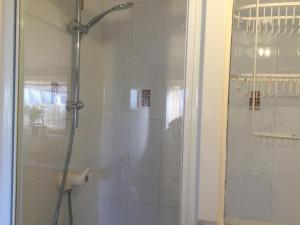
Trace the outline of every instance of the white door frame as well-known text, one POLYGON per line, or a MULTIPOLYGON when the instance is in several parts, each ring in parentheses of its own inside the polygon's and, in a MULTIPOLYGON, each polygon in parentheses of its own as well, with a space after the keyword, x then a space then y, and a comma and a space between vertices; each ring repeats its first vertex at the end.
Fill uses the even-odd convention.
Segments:
POLYGON ((201 16, 202 13, 203 1, 193 0, 189 0, 188 4, 186 42, 185 88, 186 93, 185 98, 185 113, 183 122, 184 126, 182 165, 182 177, 181 184, 182 182, 181 197, 181 225, 192 225, 197 224, 197 206, 198 208, 197 199, 197 188, 199 180, 198 177, 198 135, 198 123, 199 107, 198 103, 200 80, 200 68, 201 46, 201 34, 203 34, 203 20, 201 16))
POLYGON ((225 196, 226 174, 226 169, 227 147, 227 133, 228 111, 228 101, 229 93, 230 71, 231 47, 232 33, 232 29, 233 7, 233 0, 226 0, 225 4, 226 16, 226 21, 225 29, 226 27, 225 40, 225 47, 224 70, 224 74, 225 74, 223 86, 223 93, 224 93, 222 101, 222 108, 221 131, 221 135, 220 162, 220 176, 219 201, 218 224, 221 225, 225 225, 224 219, 225 207, 225 196))
MULTIPOLYGON (((225 186, 226 156, 227 116, 228 93, 230 61, 232 16, 233 0, 217 0, 213 2, 210 0, 189 0, 188 9, 186 55, 186 81, 185 86, 186 90, 185 105, 184 128, 183 161, 183 166, 181 198, 181 225, 192 225, 199 224, 199 221, 203 219, 203 211, 208 211, 212 209, 203 209, 203 204, 201 204, 201 196, 205 195, 203 185, 200 180, 201 152, 208 150, 201 145, 201 140, 206 131, 206 127, 202 125, 203 120, 202 115, 207 109, 202 104, 203 77, 208 76, 205 71, 210 71, 208 67, 219 66, 223 69, 223 73, 219 82, 221 89, 222 95, 218 101, 220 113, 220 118, 216 118, 219 122, 216 128, 220 133, 215 136, 220 140, 216 140, 219 144, 216 150, 220 160, 214 161, 216 167, 220 170, 218 174, 214 179, 218 180, 217 195, 217 204, 214 209, 210 214, 215 215, 212 221, 220 225, 224 225, 224 208, 225 186), (222 27, 224 34, 217 38, 224 44, 224 49, 209 49, 211 46, 204 41, 212 35, 212 30, 222 27), (211 24, 213 15, 209 14, 207 3, 210 8, 217 6, 224 13, 224 20, 215 23, 223 23, 221 24, 211 24), (215 66, 212 55, 206 56, 212 51, 222 51, 223 55, 223 61, 215 66), (210 24, 206 21, 206 13, 208 13, 210 24), (214 25, 213 29, 206 29, 206 26, 214 25)), ((211 184, 205 184, 207 188, 211 184)), ((209 89, 215 87, 205 87, 209 89)))
POLYGON ((0 221, 1 225, 10 225, 14 224, 15 180, 15 143, 15 106, 15 95, 16 77, 15 79, 16 71, 16 18, 16 6, 17 4, 15 0, 2 0, 0 3, 0 221))

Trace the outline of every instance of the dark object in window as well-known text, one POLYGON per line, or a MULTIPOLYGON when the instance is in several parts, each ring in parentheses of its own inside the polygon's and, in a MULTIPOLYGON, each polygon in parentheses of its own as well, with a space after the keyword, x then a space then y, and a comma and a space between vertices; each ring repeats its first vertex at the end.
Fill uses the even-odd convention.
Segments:
POLYGON ((249 99, 249 110, 253 110, 253 106, 254 108, 254 110, 260 110, 260 102, 261 104, 260 98, 261 96, 260 91, 255 91, 255 96, 253 96, 253 91, 251 91, 251 95, 249 99), (254 100, 254 105, 253 102, 253 98, 254 100))

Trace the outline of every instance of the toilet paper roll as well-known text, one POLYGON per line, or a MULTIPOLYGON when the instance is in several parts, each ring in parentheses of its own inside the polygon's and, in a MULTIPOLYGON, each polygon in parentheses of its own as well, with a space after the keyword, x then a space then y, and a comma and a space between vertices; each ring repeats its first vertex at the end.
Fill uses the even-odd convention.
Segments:
MULTIPOLYGON (((92 170, 91 168, 87 168, 84 172, 80 173, 80 172, 74 170, 70 170, 68 173, 68 174, 65 185, 65 191, 71 190, 74 188, 79 188, 85 186, 87 183, 91 178, 92 174, 92 170)), ((58 181, 58 187, 60 187, 63 175, 63 173, 62 172, 59 176, 58 181)))

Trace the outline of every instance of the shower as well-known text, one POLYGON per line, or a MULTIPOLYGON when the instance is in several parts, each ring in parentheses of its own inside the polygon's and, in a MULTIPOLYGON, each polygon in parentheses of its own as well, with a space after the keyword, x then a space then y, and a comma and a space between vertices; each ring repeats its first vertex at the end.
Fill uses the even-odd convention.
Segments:
MULTIPOLYGON (((112 12, 117 11, 128 9, 134 6, 133 2, 129 2, 117 5, 99 14, 93 18, 85 25, 81 24, 81 6, 82 0, 76 0, 76 12, 75 19, 68 24, 68 28, 71 32, 73 36, 73 57, 71 85, 71 100, 69 100, 67 104, 67 108, 72 114, 72 119, 67 154, 65 162, 64 167, 61 183, 59 190, 59 194, 54 216, 54 220, 53 224, 56 225, 58 224, 59 215, 62 202, 63 196, 65 192, 65 185, 68 173, 71 156, 72 152, 75 130, 79 124, 79 110, 83 108, 84 104, 80 100, 80 47, 81 39, 83 34, 87 34, 90 28, 107 15, 112 12)), ((71 195, 71 191, 67 191, 68 196, 70 224, 71 225, 73 224, 72 212, 71 195)))
POLYGON ((93 18, 85 25, 81 24, 78 19, 74 20, 71 21, 68 26, 69 29, 74 31, 75 30, 79 30, 80 33, 88 33, 89 29, 94 25, 100 20, 108 14, 112 12, 117 11, 128 9, 134 6, 134 3, 130 2, 128 2, 126 3, 120 4, 113 7, 99 14, 93 18))
POLYGON ((105 16, 110 13, 114 11, 118 11, 128 9, 134 6, 135 5, 131 2, 128 2, 123 4, 117 5, 106 11, 101 13, 100 14, 96 16, 87 23, 85 27, 88 29, 89 29, 105 16))

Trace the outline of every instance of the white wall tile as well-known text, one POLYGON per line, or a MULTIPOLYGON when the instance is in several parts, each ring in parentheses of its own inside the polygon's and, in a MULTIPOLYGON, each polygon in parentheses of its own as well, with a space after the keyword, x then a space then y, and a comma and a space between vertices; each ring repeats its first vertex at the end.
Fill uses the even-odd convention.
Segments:
POLYGON ((226 217, 230 217, 260 221, 271 222, 272 216, 271 212, 272 198, 272 174, 255 173, 236 171, 230 171, 227 175, 227 193, 225 202, 226 212, 226 217))
POLYGON ((37 223, 38 210, 37 205, 37 194, 36 196, 37 190, 37 184, 34 180, 34 182, 28 182, 22 185, 22 205, 23 209, 22 216, 23 214, 22 223, 24 225, 36 225, 37 223))
POLYGON ((97 198, 96 200, 85 204, 84 207, 80 208, 80 209, 75 211, 74 214, 74 219, 75 225, 100 225, 99 220, 100 206, 100 202, 97 198))
POLYGON ((160 207, 160 219, 159 224, 162 225, 179 225, 179 209, 174 208, 160 207))
POLYGON ((139 119, 135 119, 137 120, 132 120, 131 129, 131 142, 130 146, 131 146, 129 158, 132 159, 150 161, 154 161, 159 162, 160 160, 161 141, 162 133, 161 129, 162 129, 162 120, 139 119))
POLYGON ((98 39, 88 35, 86 35, 82 38, 81 45, 81 61, 80 68, 81 72, 86 73, 97 75, 99 75, 100 69, 100 56, 99 41, 98 39))
POLYGON ((187 8, 187 2, 185 1, 179 1, 169 0, 164 1, 166 2, 165 5, 169 15, 170 15, 170 18, 172 18, 172 16, 176 16, 180 15, 185 16, 187 8))
POLYGON ((129 10, 124 11, 126 16, 124 18, 124 14, 120 14, 105 18, 103 22, 102 41, 102 51, 106 53, 102 56, 102 66, 101 71, 104 77, 130 77, 132 74, 132 65, 131 63, 132 59, 131 55, 132 51, 132 34, 131 11, 129 10), (118 19, 119 16, 123 17, 118 19))
POLYGON ((128 213, 127 224, 134 225, 139 225, 141 224, 146 225, 150 225, 159 224, 159 207, 154 205, 148 205, 130 202, 128 204, 128 213))
POLYGON ((292 175, 299 176, 300 174, 300 168, 299 163, 300 157, 299 146, 299 142, 297 141, 281 140, 276 140, 276 147, 274 153, 274 168, 273 170, 274 174, 278 175, 279 174, 287 176, 292 175))
MULTIPOLYGON (((271 140, 257 137, 253 136, 253 129, 250 125, 240 124, 229 124, 228 129, 228 137, 227 141, 228 153, 228 162, 227 167, 231 169, 252 171, 263 172, 272 172, 273 168, 273 161, 272 161, 275 149, 276 144, 271 140)), ((269 132, 271 131, 265 130, 263 132, 269 132)))
POLYGON ((52 224, 54 211, 58 196, 58 189, 56 181, 56 177, 50 177, 39 180, 37 184, 37 208, 38 206, 37 217, 38 219, 37 224, 42 225, 48 225, 52 224))
POLYGON ((101 135, 100 139, 101 147, 101 156, 108 157, 115 157, 128 158, 129 154, 130 138, 130 120, 126 118, 124 118, 104 117, 102 121, 101 128, 101 135))
POLYGON ((84 107, 80 112, 80 116, 87 117, 96 117, 100 118, 102 114, 102 90, 101 92, 102 86, 102 80, 98 77, 100 76, 92 75, 82 74, 80 81, 80 98, 83 103, 84 103, 84 107))
POLYGON ((23 175, 23 182, 34 181, 37 177, 37 169, 35 163, 37 160, 37 154, 34 152, 26 151, 26 149, 24 149, 22 158, 23 166, 22 177, 23 175))
POLYGON ((33 59, 39 59, 40 53, 41 55, 40 51, 42 47, 41 38, 41 23, 40 23, 29 17, 26 20, 26 24, 24 34, 24 49, 25 57, 33 59))
POLYGON ((137 1, 133 10, 133 42, 132 61, 133 65, 132 71, 134 76, 163 76, 166 70, 167 54, 167 44, 166 34, 165 27, 166 29, 165 8, 165 1, 155 1, 155 3, 147 1, 137 1))
POLYGON ((300 57, 298 53, 300 41, 298 36, 296 35, 289 37, 290 36, 281 35, 278 39, 278 47, 279 51, 278 58, 278 72, 281 73, 299 73, 300 71, 300 67, 298 62, 300 57))
POLYGON ((103 79, 103 114, 106 116, 125 116, 130 115, 130 87, 131 89, 130 79, 110 79, 107 78, 103 79))
POLYGON ((142 203, 146 203, 159 204, 159 183, 160 163, 152 163, 141 161, 134 161, 130 160, 129 169, 129 177, 128 196, 128 200, 142 203))
MULTIPOLYGON (((247 106, 247 104, 241 106, 239 105, 230 105, 229 108, 229 115, 228 120, 230 124, 237 123, 242 124, 246 124, 250 127, 251 126, 255 128, 259 128, 263 126, 267 126, 270 128, 269 129, 274 127, 275 125, 275 115, 276 117, 275 111, 276 111, 275 107, 267 107, 269 106, 263 107, 258 111, 253 112, 249 107, 249 102, 247 106)), ((275 106, 275 101, 274 104, 275 106)))
POLYGON ((295 176, 285 176, 275 175, 273 179, 272 212, 272 217, 273 223, 278 224, 299 224, 300 220, 300 216, 299 212, 300 208, 300 197, 299 193, 300 183, 300 178, 295 176))
POLYGON ((94 169, 98 176, 99 188, 99 195, 102 197, 110 197, 116 199, 122 199, 127 200, 128 180, 129 176, 128 172, 129 162, 127 159, 109 158, 100 158, 99 163, 99 167, 94 169))
POLYGON ((163 163, 161 164, 160 173, 161 173, 160 178, 160 204, 164 206, 175 207, 179 207, 180 192, 180 188, 181 168, 180 164, 163 163))
POLYGON ((63 31, 59 31, 58 34, 58 65, 65 67, 72 68, 72 52, 73 48, 72 37, 69 32, 63 31))
POLYGON ((182 119, 178 118, 174 120, 169 124, 168 128, 164 128, 162 132, 162 138, 161 157, 161 162, 175 163, 179 163, 181 162, 182 148, 182 119))
POLYGON ((126 225, 127 211, 127 202, 113 199, 105 198, 101 198, 100 200, 99 198, 100 206, 100 211, 98 224, 105 225, 126 225))
POLYGON ((59 33, 56 28, 44 23, 40 21, 37 21, 31 18, 29 18, 26 25, 28 30, 25 30, 25 57, 39 61, 41 61, 45 63, 54 65, 58 65, 58 41, 59 33))
POLYGON ((266 50, 266 49, 270 50, 270 55, 269 57, 263 56, 258 56, 257 59, 257 72, 260 73, 275 73, 277 72, 278 62, 278 41, 276 37, 275 36, 261 35, 260 35, 258 39, 258 49, 262 49, 266 50))
POLYGON ((250 35, 247 35, 245 32, 241 31, 236 31, 232 33, 232 46, 231 63, 230 67, 231 73, 235 74, 236 73, 245 73, 253 71, 253 55, 254 41, 254 37, 250 35))
POLYGON ((101 128, 101 123, 100 119, 94 118, 92 118, 80 117, 79 123, 80 125, 78 129, 76 129, 73 147, 72 163, 81 163, 93 159, 101 154, 101 133, 99 132, 101 128))
MULTIPOLYGON (((131 33, 127 34, 116 34, 115 31, 111 31, 108 29, 109 32, 115 32, 113 34, 108 33, 104 33, 102 38, 104 44, 102 48, 102 51, 107 53, 102 57, 102 66, 101 70, 104 77, 128 77, 132 75, 131 70, 132 72, 131 58, 130 54, 132 50, 131 49, 132 40, 131 33)), ((110 23, 106 26, 113 26, 116 30, 120 25, 120 27, 129 25, 125 24, 125 25, 121 23, 113 24, 110 23)))
POLYGON ((74 14, 75 6, 72 1, 67 1, 63 2, 59 1, 37 0, 27 0, 27 4, 26 11, 29 15, 37 19, 38 19, 42 20, 59 27, 59 28, 64 29, 66 28, 66 23, 70 21, 70 18, 72 18, 74 14))
MULTIPOLYGON (((300 111, 300 108, 298 100, 296 104, 296 102, 287 100, 285 104, 287 106, 280 106, 276 107, 275 121, 276 127, 276 132, 281 133, 292 135, 300 136, 300 128, 299 130, 300 124, 300 118, 297 116, 300 111), (286 104, 291 104, 289 105, 286 104)), ((278 100, 279 104, 284 104, 282 100, 280 103, 278 100)))

